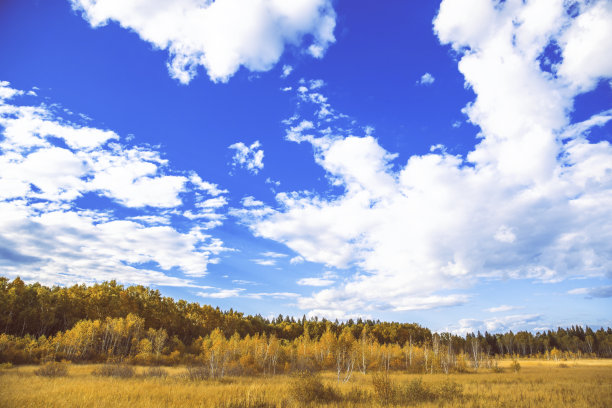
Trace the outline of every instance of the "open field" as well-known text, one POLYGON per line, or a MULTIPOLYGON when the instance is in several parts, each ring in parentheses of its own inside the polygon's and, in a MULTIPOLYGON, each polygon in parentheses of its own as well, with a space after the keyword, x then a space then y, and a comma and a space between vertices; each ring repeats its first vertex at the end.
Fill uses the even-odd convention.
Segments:
MULTIPOLYGON (((219 380, 191 381, 184 377, 185 367, 165 367, 168 377, 156 378, 142 376, 146 368, 136 367, 136 376, 132 378, 110 378, 91 375, 97 365, 80 365, 70 364, 68 377, 48 378, 34 375, 35 366, 25 366, 0 370, 0 407, 218 407, 296 407, 308 405, 292 387, 296 380, 292 377, 283 375, 267 377, 236 377, 219 380)), ((421 377, 424 386, 434 390, 448 382, 459 384, 453 398, 437 398, 414 402, 415 406, 432 407, 612 407, 612 360, 589 360, 557 362, 523 360, 518 374, 509 370, 510 361, 500 361, 500 367, 505 367, 504 372, 495 374, 486 369, 474 374, 424 375, 392 373, 390 379, 394 386, 399 387, 421 377)), ((409 403, 390 400, 387 405, 375 391, 371 375, 356 373, 351 381, 338 385, 332 372, 323 373, 323 383, 335 390, 336 398, 327 402, 315 402, 309 405, 336 407, 405 406, 409 403)))

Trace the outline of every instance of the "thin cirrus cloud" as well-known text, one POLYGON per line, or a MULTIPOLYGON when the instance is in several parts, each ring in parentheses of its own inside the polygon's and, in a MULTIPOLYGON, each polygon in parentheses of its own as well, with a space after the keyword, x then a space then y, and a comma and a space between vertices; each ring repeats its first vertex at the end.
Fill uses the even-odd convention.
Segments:
POLYGON ((583 295, 587 298, 612 298, 612 285, 608 285, 606 286, 595 287, 587 288, 579 288, 568 291, 568 294, 577 295, 583 295))
POLYGON ((215 211, 226 203, 224 191, 212 183, 203 181, 196 173, 183 173, 173 170, 157 150, 143 146, 125 146, 115 132, 76 124, 60 118, 65 112, 57 112, 53 106, 16 103, 10 98, 29 98, 24 92, 11 88, 9 82, 0 82, 0 185, 0 263, 4 274, 55 284, 117 279, 122 282, 174 286, 196 286, 192 278, 205 276, 208 264, 217 262, 219 254, 227 250, 222 242, 206 231, 220 224, 225 216, 215 211), (202 217, 187 223, 189 227, 180 232, 171 226, 172 217, 183 217, 182 210, 203 206, 202 217), (129 216, 120 216, 120 208, 130 208, 129 216), (88 197, 95 197, 98 205, 88 206, 88 197), (180 271, 184 277, 168 274, 170 270, 180 271), (109 203, 101 208, 105 198, 109 203))
POLYGON ((213 291, 205 292, 198 292, 197 295, 204 298, 222 299, 231 298, 244 298, 260 300, 265 298, 280 299, 293 299, 298 297, 298 294, 290 292, 246 292, 244 288, 224 289, 206 287, 206 289, 214 289, 213 291))
MULTIPOLYGON (((579 3, 578 14, 568 12, 564 1, 531 2, 509 1, 497 5, 487 0, 454 1, 444 0, 434 21, 434 31, 442 44, 449 44, 457 51, 459 69, 476 98, 463 109, 469 121, 481 128, 479 143, 465 156, 447 154, 444 148, 435 148, 428 154, 410 156, 406 161, 383 148, 372 135, 354 136, 350 120, 333 109, 325 96, 302 80, 296 95, 311 112, 297 114, 286 120, 288 141, 313 145, 315 162, 325 170, 329 183, 344 190, 343 194, 328 196, 311 191, 288 191, 276 193, 277 207, 262 206, 231 211, 258 236, 282 242, 307 261, 355 270, 351 279, 297 300, 299 305, 313 314, 342 318, 375 310, 418 310, 462 304, 471 297, 466 290, 480 279, 531 279, 542 283, 557 282, 572 277, 610 277, 612 244, 612 148, 608 141, 589 142, 589 130, 612 120, 612 110, 603 111, 582 122, 572 124, 570 114, 575 96, 594 88, 599 80, 612 77, 612 54, 605 52, 612 47, 612 4, 604 1, 579 3), (557 43, 563 60, 548 67, 538 63, 548 45, 557 43), (599 62, 591 63, 595 52, 599 62)), ((538 316, 516 316, 506 322, 484 322, 486 327, 512 327, 515 322, 536 321, 538 316)))
POLYGON ((305 286, 324 287, 333 285, 338 277, 336 274, 330 271, 327 271, 318 277, 302 278, 296 282, 298 285, 305 286))
POLYGON ((509 311, 517 309, 519 309, 522 307, 506 305, 500 305, 502 306, 493 307, 486 309, 487 312, 496 313, 509 311))
POLYGON ((196 75, 199 67, 204 67, 212 81, 227 81, 242 66, 251 71, 268 71, 280 60, 286 46, 304 47, 306 53, 316 58, 321 58, 330 44, 335 41, 334 32, 336 17, 331 0, 226 0, 222 1, 196 0, 153 1, 147 0, 70 0, 73 8, 80 12, 92 27, 104 26, 110 21, 117 22, 124 28, 134 31, 144 40, 158 48, 169 52, 168 70, 171 76, 183 83, 189 83, 196 75))
POLYGON ((322 278, 316 277, 312 277, 314 278, 303 278, 297 281, 297 284, 303 286, 308 286, 321 287, 330 286, 335 283, 335 281, 331 279, 322 278))

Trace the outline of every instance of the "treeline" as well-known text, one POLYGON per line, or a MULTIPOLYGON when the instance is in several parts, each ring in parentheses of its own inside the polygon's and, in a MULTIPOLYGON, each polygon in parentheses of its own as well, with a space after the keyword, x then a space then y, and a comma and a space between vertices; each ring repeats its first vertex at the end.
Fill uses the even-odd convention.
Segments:
POLYGON ((67 288, 25 283, 18 278, 12 281, 0 277, 0 362, 27 363, 66 359, 72 361, 120 361, 138 364, 176 364, 201 365, 209 375, 273 373, 307 369, 335 369, 339 380, 350 377, 353 370, 401 369, 418 372, 445 372, 492 367, 500 356, 566 359, 585 357, 612 357, 612 328, 595 330, 578 326, 533 334, 525 331, 500 334, 469 334, 464 337, 446 333, 434 333, 418 325, 363 320, 343 322, 303 318, 298 320, 280 316, 275 319, 266 319, 260 316, 251 316, 160 296, 158 291, 140 286, 124 287, 111 282, 90 286, 78 285, 67 288))
POLYGON ((54 286, 50 288, 37 283, 27 285, 19 277, 12 281, 0 276, 0 332, 14 335, 51 336, 70 329, 81 320, 103 320, 109 317, 113 318, 124 317, 131 313, 144 319, 145 328, 165 329, 170 337, 176 336, 185 344, 191 344, 195 339, 211 334, 213 330, 219 328, 227 338, 237 333, 242 337, 249 335, 274 335, 279 339, 292 341, 303 335, 306 327, 313 338, 319 338, 330 324, 336 334, 346 325, 352 327, 354 335, 359 335, 362 326, 368 326, 378 343, 405 343, 411 335, 415 342, 422 342, 431 337, 431 331, 416 324, 389 323, 372 320, 342 323, 315 318, 307 320, 305 316, 300 319, 281 315, 271 320, 258 315, 251 316, 231 310, 225 311, 209 306, 161 296, 159 291, 138 285, 125 287, 113 281, 90 286, 76 285, 69 287, 54 286))

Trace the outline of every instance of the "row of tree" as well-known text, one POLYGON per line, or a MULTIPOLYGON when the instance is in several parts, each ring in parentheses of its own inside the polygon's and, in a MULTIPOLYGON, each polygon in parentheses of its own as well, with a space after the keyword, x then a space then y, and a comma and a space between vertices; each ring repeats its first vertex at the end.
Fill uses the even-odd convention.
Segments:
MULTIPOLYGON (((460 372, 497 367, 497 360, 501 356, 491 354, 484 341, 476 336, 468 336, 465 343, 456 342, 458 337, 445 333, 434 333, 431 338, 419 343, 410 339, 402 345, 395 343, 379 343, 368 326, 363 327, 358 337, 354 336, 352 327, 345 325, 339 333, 334 333, 334 325, 329 321, 323 335, 314 339, 306 328, 304 334, 292 340, 279 339, 276 335, 256 334, 242 337, 236 332, 229 338, 218 328, 186 345, 175 335, 170 337, 165 329, 145 328, 145 319, 129 313, 125 318, 107 318, 103 320, 81 320, 70 329, 51 336, 19 336, 0 334, 0 361, 18 364, 60 360, 79 362, 119 362, 149 365, 170 365, 183 364, 200 369, 209 377, 222 377, 226 375, 245 375, 286 373, 307 370, 332 370, 336 372, 338 382, 349 380, 355 371, 366 373, 373 370, 402 370, 421 373, 460 372)), ((561 360, 594 357, 593 354, 560 350, 554 347, 543 353, 531 354, 530 358, 561 360)), ((601 341, 611 348, 612 334, 601 341)))
POLYGON ((271 373, 302 368, 335 368, 339 378, 346 378, 355 368, 363 371, 373 368, 402 369, 431 372, 436 371, 462 370, 469 365, 475 369, 489 365, 495 356, 506 355, 559 359, 586 356, 612 357, 612 328, 595 330, 578 326, 533 334, 526 331, 495 334, 481 333, 459 336, 448 333, 434 333, 418 325, 364 320, 342 322, 280 316, 274 319, 252 316, 161 296, 158 291, 140 286, 125 287, 109 282, 91 286, 49 287, 38 284, 26 284, 20 279, 0 278, 0 336, 0 362, 26 363, 54 359, 85 361, 129 360, 136 363, 151 364, 205 363, 213 376, 237 371, 271 373))

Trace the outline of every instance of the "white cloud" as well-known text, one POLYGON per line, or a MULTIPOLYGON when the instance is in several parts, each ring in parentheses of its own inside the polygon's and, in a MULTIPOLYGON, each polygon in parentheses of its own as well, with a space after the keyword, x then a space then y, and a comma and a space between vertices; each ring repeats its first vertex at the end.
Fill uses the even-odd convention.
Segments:
POLYGON ((261 299, 267 297, 275 299, 293 299, 299 297, 299 294, 290 292, 262 292, 260 293, 253 293, 245 294, 244 297, 248 298, 257 299, 261 299))
POLYGON ((270 251, 266 252, 260 254, 263 256, 269 258, 283 258, 288 256, 288 255, 281 253, 274 252, 270 251))
POLYGON ((484 320, 474 319, 460 319, 458 326, 446 328, 440 331, 447 331, 459 335, 464 335, 468 333, 484 332, 495 333, 502 333, 510 331, 529 330, 534 331, 540 329, 536 326, 542 324, 542 316, 538 314, 523 314, 521 315, 513 315, 501 317, 496 317, 484 320))
POLYGON ((10 83, 7 81, 0 81, 0 100, 13 98, 15 96, 24 94, 23 93, 23 91, 15 89, 10 87, 10 83))
POLYGON ((582 9, 586 9, 560 37, 559 41, 563 51, 563 61, 558 68, 558 74, 567 79, 574 88, 584 91, 594 88, 600 78, 610 75, 612 71, 612 56, 610 52, 603 51, 612 49, 612 6, 609 1, 598 1, 591 5, 581 4, 582 9))
POLYGON ((240 279, 231 280, 233 281, 231 282, 235 284, 246 285, 260 285, 256 282, 245 280, 240 279))
POLYGON ((506 305, 500 305, 502 306, 494 307, 492 307, 485 310, 488 312, 495 313, 504 312, 521 308, 521 307, 506 305))
POLYGON ((264 205, 265 204, 261 201, 257 200, 253 197, 251 196, 247 196, 242 199, 241 202, 244 207, 260 207, 264 205))
POLYGON ((268 177, 265 181, 266 184, 272 184, 272 185, 277 187, 281 185, 280 181, 274 180, 268 177))
POLYGON ((232 289, 216 289, 215 291, 207 292, 198 292, 197 295, 201 297, 222 299, 227 298, 234 298, 239 297, 259 300, 264 298, 283 299, 290 299, 298 297, 298 294, 289 292, 269 292, 251 293, 245 292, 245 288, 236 288, 232 289))
POLYGON ((303 278, 297 281, 297 285, 307 286, 311 286, 320 287, 329 286, 333 285, 338 277, 338 275, 330 271, 326 271, 320 277, 303 278))
POLYGON ((275 266, 277 262, 277 260, 275 259, 252 259, 253 262, 259 265, 264 266, 275 266))
POLYGON ((293 70, 293 67, 290 65, 284 65, 282 68, 281 78, 286 78, 290 75, 293 70))
MULTIPOLYGON (((171 227, 169 211, 183 207, 186 194, 204 195, 213 185, 207 185, 194 173, 190 179, 181 175, 168 174, 174 172, 155 150, 144 147, 128 147, 119 143, 119 136, 112 131, 77 125, 60 119, 50 106, 11 105, 7 98, 0 101, 0 205, 0 243, 3 253, 0 257, 3 274, 51 284, 64 284, 115 279, 121 282, 179 286, 195 286, 192 280, 165 274, 172 268, 188 277, 205 276, 208 264, 216 262, 216 256, 226 250, 221 241, 203 232, 205 227, 195 222, 182 233, 171 227), (115 204, 103 209, 88 208, 88 201, 75 202, 87 195, 109 198, 115 204), (133 207, 129 217, 118 216, 115 210, 118 206, 133 207)), ((24 92, 11 92, 10 97, 21 96, 24 92)), ((213 199, 226 200, 221 196, 213 199)))
POLYGON ((290 2, 275 0, 235 0, 213 1, 189 0, 160 1, 140 0, 71 0, 72 6, 94 27, 103 26, 114 20, 124 28, 134 31, 143 39, 159 49, 168 50, 170 57, 168 68, 171 76, 186 84, 196 75, 198 67, 204 67, 212 81, 226 81, 242 66, 251 71, 268 71, 277 63, 287 45, 299 47, 305 45, 307 53, 317 58, 321 58, 328 46, 335 41, 334 32, 336 15, 330 0, 294 0, 290 2))
POLYGON ((157 225, 169 225, 171 222, 169 216, 159 215, 142 215, 140 216, 129 217, 128 220, 131 220, 141 222, 144 226, 157 225))
POLYGON ((226 194, 229 192, 223 189, 219 189, 217 184, 210 183, 202 180, 201 177, 194 172, 191 172, 189 179, 189 181, 195 185, 200 189, 205 191, 209 194, 213 196, 217 196, 221 194, 226 194))
POLYGON ((430 73, 426 72, 421 77, 416 83, 419 85, 427 86, 432 84, 435 82, 435 78, 430 73))
POLYGON ((259 141, 256 141, 249 146, 248 146, 241 142, 235 143, 229 146, 230 149, 236 150, 236 152, 232 158, 233 162, 233 166, 241 166, 256 175, 264 166, 263 162, 264 152, 261 148, 260 150, 261 145, 259 141))
POLYGON ((331 279, 329 279, 313 277, 314 278, 303 278, 297 281, 298 286, 299 285, 320 287, 329 286, 335 283, 335 281, 331 279))
POLYGON ((219 196, 221 197, 216 197, 205 200, 196 204, 197 208, 208 209, 215 209, 220 208, 226 205, 228 201, 226 197, 224 196, 219 196))
POLYGON ((606 285, 608 286, 603 286, 587 288, 578 288, 571 290, 566 293, 576 295, 584 295, 588 298, 612 298, 612 285, 606 285))
MULTIPOLYGON (((355 268, 355 274, 338 285, 298 300, 301 307, 330 316, 348 315, 357 311, 383 310, 412 310, 460 304, 470 299, 464 290, 481 278, 535 279, 544 282, 560 281, 569 277, 611 276, 612 228, 612 146, 606 141, 591 143, 586 136, 590 127, 603 125, 612 119, 611 111, 600 112, 582 123, 571 123, 569 114, 574 98, 590 81, 559 66, 557 76, 542 70, 537 61, 547 44, 583 23, 567 14, 562 1, 531 2, 509 1, 497 6, 487 0, 471 0, 467 3, 445 0, 434 23, 436 32, 442 43, 450 43, 459 55, 459 69, 477 97, 464 110, 471 122, 481 127, 480 142, 465 157, 448 154, 443 147, 424 155, 415 155, 398 164, 398 156, 387 151, 371 136, 359 137, 317 115, 322 102, 304 86, 297 96, 314 107, 313 120, 302 114, 287 122, 287 140, 312 144, 316 161, 325 171, 331 185, 345 189, 342 194, 328 196, 309 191, 279 192, 276 197, 279 206, 237 213, 256 235, 283 243, 306 260, 340 268, 355 268)), ((582 4, 581 11, 597 20, 594 10, 605 16, 600 2, 582 4)), ((596 76, 612 77, 612 71, 597 62, 596 76)), ((584 40, 601 38, 598 30, 583 30, 584 40)), ((597 45, 602 56, 607 48, 597 45)))
POLYGON ((201 297, 207 298, 211 298, 222 299, 234 297, 239 297, 245 289, 241 288, 235 289, 220 289, 214 292, 198 292, 197 295, 201 297))
POLYGON ((296 256, 290 259, 290 264, 294 265, 303 263, 305 261, 303 257, 301 256, 296 256))
POLYGON ((323 87, 326 85, 324 81, 320 79, 315 79, 317 80, 312 80, 308 81, 309 89, 312 91, 323 87))
POLYGON ((507 243, 513 243, 516 239, 516 235, 513 233, 512 228, 510 228, 504 225, 502 225, 497 231, 494 236, 494 239, 500 242, 507 243))

